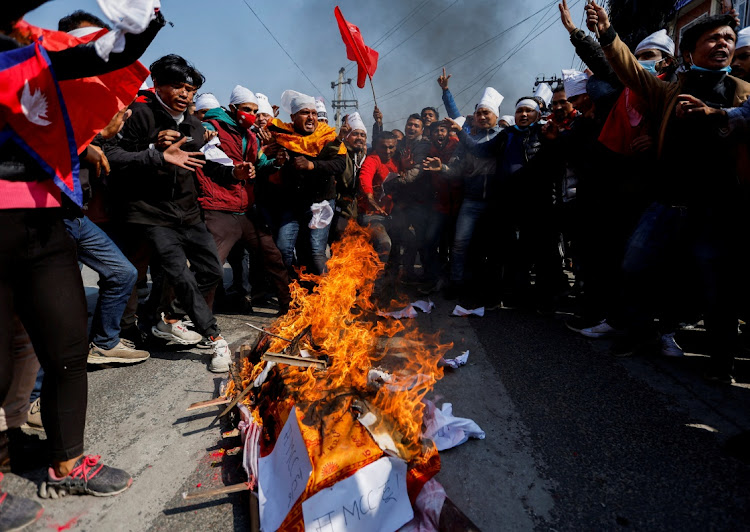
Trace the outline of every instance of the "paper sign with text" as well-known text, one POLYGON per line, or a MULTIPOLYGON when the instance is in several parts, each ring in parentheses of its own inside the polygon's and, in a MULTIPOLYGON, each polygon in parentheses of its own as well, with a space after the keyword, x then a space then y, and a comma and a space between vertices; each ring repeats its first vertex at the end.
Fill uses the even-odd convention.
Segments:
POLYGON ((291 411, 274 447, 273 451, 267 456, 259 458, 259 483, 258 492, 260 512, 260 520, 262 531, 271 532, 279 528, 286 516, 306 487, 309 478, 312 472, 312 467, 297 419, 295 406, 291 411))
POLYGON ((302 503, 303 514, 306 532, 341 532, 345 531, 368 532, 395 531, 413 518, 413 511, 407 492, 406 477, 407 467, 405 462, 399 459, 385 457, 357 471, 354 475, 314 495, 302 503))

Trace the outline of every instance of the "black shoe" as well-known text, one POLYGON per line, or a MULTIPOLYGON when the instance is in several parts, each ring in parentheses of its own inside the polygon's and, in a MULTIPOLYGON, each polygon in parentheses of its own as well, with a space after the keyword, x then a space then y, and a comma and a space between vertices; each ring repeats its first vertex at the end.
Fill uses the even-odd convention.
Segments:
POLYGON ((726 441, 724 448, 727 453, 749 465, 750 465, 750 431, 746 431, 731 437, 726 441))
POLYGON ((113 496, 123 492, 132 485, 132 477, 125 471, 107 466, 101 463, 100 456, 87 455, 81 457, 74 466, 69 475, 62 478, 56 478, 52 469, 48 470, 47 478, 40 486, 39 494, 40 498, 51 498, 55 499, 67 495, 87 494, 102 497, 113 496))
POLYGON ((584 329, 590 328, 597 325, 601 323, 602 319, 593 319, 582 317, 574 317, 565 321, 565 326, 570 330, 579 333, 584 329))
MULTIPOLYGON (((22 529, 37 521, 41 516, 43 512, 43 508, 38 502, 22 497, 16 497, 6 492, 0 490, 0 531, 17 531, 22 529)), ((0 474, 0 481, 3 477, 2 472, 0 474)))
POLYGON ((148 334, 140 329, 136 324, 120 331, 120 338, 128 341, 134 343, 134 348, 140 350, 145 350, 150 338, 148 334))
POLYGON ((202 335, 202 339, 196 344, 195 345, 196 348, 203 349, 212 349, 214 345, 215 342, 210 339, 209 337, 203 336, 202 335))
POLYGON ((712 369, 707 371, 703 374, 703 378, 707 381, 711 383, 726 385, 731 385, 736 383, 736 382, 732 374, 728 371, 714 370, 712 369))

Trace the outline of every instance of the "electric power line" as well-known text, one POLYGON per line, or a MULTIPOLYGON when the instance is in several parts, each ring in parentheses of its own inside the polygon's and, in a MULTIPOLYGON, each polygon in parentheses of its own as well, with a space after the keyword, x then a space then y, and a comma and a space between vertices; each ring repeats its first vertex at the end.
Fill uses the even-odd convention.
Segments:
MULTIPOLYGON (((403 17, 393 26, 384 34, 371 45, 371 48, 375 48, 387 40, 392 34, 403 26, 409 18, 421 8, 432 0, 425 0, 420 4, 416 6, 413 10, 403 17)), ((352 62, 346 70, 347 73, 356 66, 356 62, 352 62)))
MULTIPOLYGON (((483 85, 490 81, 499 70, 515 55, 522 49, 542 35, 557 22, 552 19, 557 18, 553 15, 552 17, 548 18, 546 22, 552 21, 544 29, 540 30, 537 34, 530 38, 526 37, 505 57, 502 60, 498 65, 491 69, 489 73, 484 79, 483 85)), ((481 89, 480 85, 480 89, 473 94, 466 102, 464 105, 466 105, 472 101, 481 89)), ((572 7, 579 3, 582 0, 577 0, 570 6, 572 7)), ((464 92, 467 90, 465 89, 460 92, 464 92)))
POLYGON ((243 2, 266 30, 268 33, 296 67, 304 76, 313 87, 314 87, 318 94, 322 95, 323 93, 292 57, 287 51, 282 44, 278 41, 274 35, 258 15, 248 2, 247 0, 243 0, 243 2))
MULTIPOLYGON (((553 0, 537 11, 503 30, 497 34, 469 49, 437 67, 432 69, 392 90, 380 95, 380 102, 387 101, 413 89, 427 81, 428 77, 433 75, 444 67, 453 66, 467 59, 472 55, 512 30, 517 28, 529 20, 556 4, 558 0, 553 0)), ((362 105, 366 106, 374 102, 373 100, 369 100, 362 105)))
POLYGON ((458 2, 458 0, 454 0, 451 4, 441 11, 418 29, 410 35, 405 39, 400 42, 390 50, 382 56, 380 57, 379 61, 382 61, 389 55, 399 47, 410 39, 424 28, 435 20, 446 11, 458 2))

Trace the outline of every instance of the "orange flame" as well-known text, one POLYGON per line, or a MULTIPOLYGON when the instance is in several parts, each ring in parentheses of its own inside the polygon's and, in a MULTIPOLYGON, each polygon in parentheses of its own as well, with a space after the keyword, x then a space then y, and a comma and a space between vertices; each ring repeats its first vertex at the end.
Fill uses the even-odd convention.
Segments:
MULTIPOLYGON (((319 277, 302 272, 301 281, 314 281, 317 285, 311 292, 295 281, 291 288, 293 299, 289 313, 275 322, 269 332, 291 340, 310 325, 313 341, 299 347, 309 350, 313 356, 327 356, 330 364, 326 370, 279 365, 273 371, 279 371, 290 399, 295 403, 311 408, 324 403, 330 408, 337 403, 336 398, 345 395, 357 398, 372 410, 378 422, 369 428, 388 432, 392 436, 399 454, 408 461, 423 453, 421 431, 423 408, 422 400, 444 373, 437 363, 452 345, 439 344, 437 338, 422 334, 411 323, 404 325, 401 321, 378 319, 372 298, 375 281, 385 267, 370 244, 368 231, 351 222, 341 241, 332 245, 332 256, 328 263, 328 274, 319 277)), ((248 364, 242 369, 243 387, 247 385, 261 373, 267 363, 261 362, 253 366, 248 364)), ((270 337, 267 352, 280 353, 290 344, 282 340, 270 337)), ((340 409, 348 408, 349 403, 342 403, 340 409)))

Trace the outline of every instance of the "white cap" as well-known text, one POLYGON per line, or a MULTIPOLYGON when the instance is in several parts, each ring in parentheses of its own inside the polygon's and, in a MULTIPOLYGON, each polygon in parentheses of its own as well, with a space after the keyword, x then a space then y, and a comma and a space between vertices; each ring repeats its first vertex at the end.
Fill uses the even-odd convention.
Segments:
POLYGON ((366 132, 367 130, 363 121, 359 113, 357 112, 346 115, 346 120, 352 131, 357 130, 361 130, 366 132))
POLYGON ((499 115, 499 110, 504 98, 498 91, 491 87, 487 87, 484 92, 479 102, 476 106, 476 109, 485 108, 491 111, 497 115, 499 115))
POLYGON ((245 103, 252 103, 257 104, 258 102, 256 97, 254 93, 248 89, 240 85, 236 85, 231 93, 230 100, 230 105, 235 105, 245 103))
POLYGON ((291 115, 296 113, 303 109, 310 109, 317 110, 315 98, 293 90, 287 90, 282 93, 280 106, 283 110, 291 115))
POLYGON ((510 126, 516 125, 515 124, 515 117, 510 115, 502 115, 499 120, 504 121, 510 126))
POLYGON ((638 55, 642 50, 652 49, 661 51, 672 56, 675 54, 675 45, 672 39, 668 35, 666 30, 662 29, 654 33, 639 43, 635 50, 634 55, 638 55))
POLYGON ((519 101, 516 106, 516 110, 522 107, 530 108, 538 112, 540 112, 539 104, 535 99, 526 98, 519 101))
POLYGON ((196 98, 194 103, 196 110, 208 109, 212 109, 220 107, 220 103, 213 94, 209 93, 203 93, 196 98))
POLYGON ((326 107, 324 101, 322 97, 316 97, 315 99, 317 115, 318 115, 318 119, 323 121, 328 122, 328 116, 326 107))
POLYGON ((742 29, 738 32, 737 36, 737 40, 736 44, 735 51, 741 48, 745 47, 750 46, 750 27, 742 29))
POLYGON ((549 106, 552 100, 553 96, 553 92, 549 84, 545 83, 540 83, 536 88, 534 92, 534 96, 541 98, 545 103, 546 106, 549 106))
POLYGON ((575 70, 566 70, 562 70, 562 76, 567 99, 573 97, 588 93, 586 88, 588 79, 588 75, 582 72, 575 70))
POLYGON ((273 117, 275 114, 272 106, 267 96, 261 93, 256 93, 255 95, 257 100, 258 106, 258 114, 262 113, 267 114, 273 117))
POLYGON ((453 120, 459 125, 462 129, 466 121, 466 117, 462 116, 460 116, 453 120))

